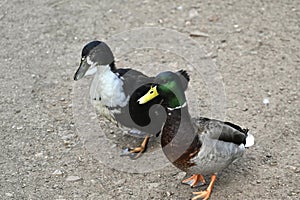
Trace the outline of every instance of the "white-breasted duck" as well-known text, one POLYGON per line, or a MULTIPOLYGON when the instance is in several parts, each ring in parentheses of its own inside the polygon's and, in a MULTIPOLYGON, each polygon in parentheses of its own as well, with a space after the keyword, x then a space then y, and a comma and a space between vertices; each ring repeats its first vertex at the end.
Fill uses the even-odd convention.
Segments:
MULTIPOLYGON (((128 155, 134 159, 138 157, 145 151, 149 137, 154 135, 158 136, 166 117, 164 110, 159 106, 156 105, 162 100, 158 98, 153 101, 143 105, 137 104, 137 99, 148 91, 155 77, 149 77, 139 71, 129 68, 116 68, 113 53, 106 43, 99 41, 92 41, 85 45, 82 52, 80 65, 74 76, 74 80, 78 80, 87 75, 91 75, 95 74, 91 85, 90 92, 91 98, 96 101, 99 101, 106 109, 101 109, 102 115, 122 125, 130 129, 130 133, 145 136, 144 140, 139 147, 133 148, 127 148, 122 155, 128 155)), ((180 77, 185 89, 188 87, 189 75, 183 69, 175 73, 180 77)))
POLYGON ((167 118, 161 133, 161 145, 164 153, 170 162, 178 168, 186 172, 190 177, 181 182, 193 187, 198 185, 199 182, 205 183, 204 175, 211 175, 211 180, 209 185, 205 191, 194 192, 195 196, 191 199, 209 199, 218 172, 225 168, 234 161, 243 155, 246 148, 254 145, 254 137, 248 131, 248 129, 244 129, 236 125, 229 122, 223 122, 218 120, 201 117, 193 121, 189 113, 184 91, 179 79, 173 72, 163 72, 157 75, 151 88, 147 93, 137 101, 141 104, 148 103, 157 98, 162 98, 161 105, 163 105, 167 114, 167 118))

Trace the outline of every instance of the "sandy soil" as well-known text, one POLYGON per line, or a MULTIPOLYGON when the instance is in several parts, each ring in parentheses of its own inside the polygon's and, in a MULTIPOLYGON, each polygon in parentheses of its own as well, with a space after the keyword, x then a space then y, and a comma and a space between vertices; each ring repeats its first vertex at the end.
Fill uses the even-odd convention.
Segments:
MULTIPOLYGON (((72 78, 79 63, 81 49, 86 42, 95 39, 105 40, 111 36, 133 28, 144 27, 162 27, 172 29, 189 37, 190 33, 196 31, 206 33, 192 38, 206 48, 208 57, 216 64, 222 77, 226 96, 225 119, 249 128, 256 138, 256 144, 238 161, 222 172, 218 178, 211 199, 299 199, 300 194, 299 129, 300 113, 299 109, 300 51, 300 9, 298 1, 203 1, 196 3, 189 1, 173 1, 172 3, 143 1, 77 1, 58 0, 54 1, 30 1, 2 0, 0 4, 1 47, 0 54, 2 63, 1 67, 0 130, 0 199, 177 199, 191 199, 191 192, 200 190, 179 183, 184 174, 171 165, 148 173, 126 173, 104 165, 87 149, 78 131, 74 115, 74 82, 72 78), (262 103, 264 98, 269 99, 269 104, 262 103)), ((135 53, 116 58, 121 67, 139 66, 150 72, 157 64, 159 70, 182 68, 188 66, 177 56, 175 61, 170 54, 163 55, 153 51, 142 51, 137 57, 135 53)), ((192 81, 189 92, 200 89, 199 98, 188 97, 191 102, 200 102, 201 115, 210 116, 207 89, 201 90, 204 83, 198 82, 192 68, 188 68, 192 81)))

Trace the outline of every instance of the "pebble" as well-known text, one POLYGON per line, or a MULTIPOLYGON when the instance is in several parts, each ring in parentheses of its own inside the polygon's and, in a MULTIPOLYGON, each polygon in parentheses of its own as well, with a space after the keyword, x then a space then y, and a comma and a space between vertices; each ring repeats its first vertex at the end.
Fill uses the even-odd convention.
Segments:
POLYGON ((186 20, 185 25, 189 26, 187 25, 191 25, 191 21, 187 21, 186 20))
POLYGON ((194 31, 190 32, 190 36, 193 37, 208 37, 210 36, 206 33, 199 31, 195 30, 197 31, 194 31))
POLYGON ((13 197, 13 194, 11 193, 6 193, 4 194, 8 197, 13 197))
POLYGON ((289 169, 295 173, 300 173, 300 168, 298 168, 294 166, 288 166, 288 170, 289 169))
POLYGON ((216 22, 220 19, 219 18, 218 16, 212 16, 207 19, 211 22, 216 22))
POLYGON ((54 132, 54 130, 49 128, 50 129, 45 130, 48 132, 54 132))
POLYGON ((245 111, 248 111, 248 108, 244 108, 241 110, 245 111))
POLYGON ((56 170, 51 174, 53 175, 60 176, 64 174, 63 171, 62 171, 58 169, 56 170))
POLYGON ((264 98, 263 101, 263 102, 265 105, 269 105, 270 102, 268 98, 264 98))
POLYGON ((78 176, 68 176, 66 179, 67 182, 74 182, 82 180, 82 178, 78 176))
POLYGON ((177 10, 182 10, 184 8, 181 6, 176 7, 177 10))
POLYGON ((277 161, 273 161, 268 164, 271 166, 277 166, 278 165, 277 161))
POLYGON ((195 9, 191 9, 189 12, 189 19, 191 19, 195 17, 199 16, 199 14, 197 10, 195 9))
POLYGON ((72 143, 68 140, 64 140, 63 142, 65 146, 68 146, 72 143))
POLYGON ((36 153, 35 156, 38 157, 42 157, 43 156, 43 152, 38 152, 40 153, 36 153))

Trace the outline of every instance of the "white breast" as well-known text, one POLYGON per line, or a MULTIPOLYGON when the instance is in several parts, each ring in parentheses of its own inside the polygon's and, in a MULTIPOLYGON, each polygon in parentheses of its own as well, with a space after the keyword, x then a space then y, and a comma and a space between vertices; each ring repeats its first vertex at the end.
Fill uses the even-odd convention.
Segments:
POLYGON ((101 103, 109 107, 115 107, 117 106, 124 107, 127 103, 129 99, 129 96, 126 97, 123 87, 123 82, 122 80, 118 78, 118 76, 111 71, 109 66, 108 65, 106 66, 99 66, 97 67, 97 71, 92 82, 90 89, 90 95, 92 99, 96 99, 97 100, 101 99, 101 103))

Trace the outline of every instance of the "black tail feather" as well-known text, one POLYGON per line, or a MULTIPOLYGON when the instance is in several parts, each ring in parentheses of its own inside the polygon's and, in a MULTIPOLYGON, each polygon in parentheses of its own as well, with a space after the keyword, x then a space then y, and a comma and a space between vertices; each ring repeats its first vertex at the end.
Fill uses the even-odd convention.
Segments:
POLYGON ((190 77, 186 70, 179 70, 177 73, 179 76, 181 80, 181 84, 182 84, 184 90, 186 90, 188 86, 188 82, 190 81, 190 77))

